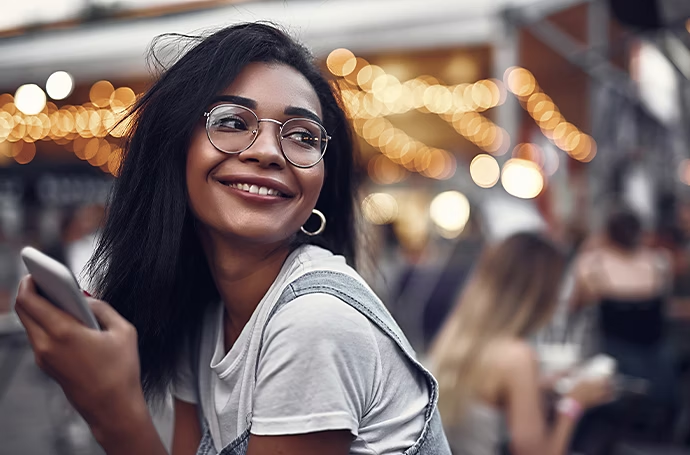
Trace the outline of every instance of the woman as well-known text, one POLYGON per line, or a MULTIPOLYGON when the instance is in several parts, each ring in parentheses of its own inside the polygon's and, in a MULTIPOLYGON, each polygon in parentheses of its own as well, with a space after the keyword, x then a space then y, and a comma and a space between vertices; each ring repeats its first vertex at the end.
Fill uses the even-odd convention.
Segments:
POLYGON ((512 236, 485 252, 455 309, 445 324, 432 350, 431 358, 438 375, 441 392, 440 407, 453 452, 457 455, 488 455, 497 454, 506 430, 510 440, 511 453, 515 455, 560 455, 566 453, 572 432, 583 410, 604 401, 608 395, 608 381, 581 382, 558 403, 554 426, 549 430, 542 404, 538 363, 535 352, 526 340, 550 319, 555 307, 565 262, 564 256, 553 245, 536 234, 520 233, 512 236))
MULTIPOLYGON (((647 247, 642 244, 642 223, 629 208, 618 207, 609 214, 604 234, 578 256, 574 269, 575 283, 571 306, 572 312, 593 311, 598 324, 598 350, 616 359, 618 372, 628 377, 645 380, 647 386, 643 397, 638 397, 637 414, 657 423, 652 430, 668 434, 672 427, 671 422, 676 405, 678 389, 674 369, 674 360, 665 337, 665 304, 672 284, 672 269, 670 255, 665 250, 647 247)), ((610 441, 612 421, 618 428, 632 417, 626 400, 615 406, 607 406, 590 415, 581 429, 581 434, 603 433, 603 438, 588 437, 592 440, 599 439, 610 441)))
POLYGON ((39 365, 55 377, 109 455, 166 453, 151 423, 144 397, 156 401, 171 384, 175 401, 174 455, 199 454, 449 454, 436 411, 437 387, 434 378, 414 360, 411 348, 385 308, 346 261, 355 262, 353 151, 349 125, 334 93, 304 48, 276 28, 262 24, 244 24, 223 29, 202 40, 165 72, 135 106, 131 132, 101 240, 92 263, 98 297, 109 304, 93 300, 93 309, 106 330, 100 333, 85 329, 38 297, 30 277, 23 281, 16 308, 28 331, 39 365))

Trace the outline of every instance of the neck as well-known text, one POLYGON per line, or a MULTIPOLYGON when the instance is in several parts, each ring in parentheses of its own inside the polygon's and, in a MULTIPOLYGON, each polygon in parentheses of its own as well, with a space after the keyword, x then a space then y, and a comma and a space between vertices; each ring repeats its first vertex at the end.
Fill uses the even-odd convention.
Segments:
POLYGON ((208 262, 210 270, 225 307, 225 337, 227 350, 231 346, 251 317, 254 311, 278 275, 290 251, 289 242, 269 244, 253 244, 228 238, 217 233, 199 232, 200 237, 208 262))

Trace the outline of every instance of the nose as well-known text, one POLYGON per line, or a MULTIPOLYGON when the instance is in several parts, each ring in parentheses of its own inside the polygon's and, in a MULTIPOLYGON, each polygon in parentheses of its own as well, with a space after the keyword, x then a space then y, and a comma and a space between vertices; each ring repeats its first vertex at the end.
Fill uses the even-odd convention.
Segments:
POLYGON ((287 163, 282 152, 280 143, 278 138, 280 126, 271 122, 260 122, 258 128, 257 137, 252 145, 247 149, 239 154, 240 161, 245 162, 253 162, 265 168, 273 167, 281 169, 285 167, 287 163))

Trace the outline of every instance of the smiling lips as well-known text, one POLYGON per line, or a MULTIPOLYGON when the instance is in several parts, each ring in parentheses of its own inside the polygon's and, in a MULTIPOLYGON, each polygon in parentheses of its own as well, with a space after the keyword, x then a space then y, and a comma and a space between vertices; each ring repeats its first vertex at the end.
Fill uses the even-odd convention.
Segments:
POLYGON ((277 190, 263 186, 252 185, 244 183, 231 183, 226 185, 228 186, 242 191, 248 192, 252 194, 265 195, 287 197, 287 196, 277 190))

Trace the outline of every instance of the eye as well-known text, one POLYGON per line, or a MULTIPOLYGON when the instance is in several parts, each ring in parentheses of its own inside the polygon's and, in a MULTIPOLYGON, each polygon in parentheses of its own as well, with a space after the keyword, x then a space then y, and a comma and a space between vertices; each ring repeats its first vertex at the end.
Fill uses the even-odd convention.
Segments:
POLYGON ((228 114, 212 119, 212 127, 216 130, 222 132, 243 132, 249 129, 245 120, 238 116, 234 115, 226 115, 228 114))
POLYGON ((309 148, 320 149, 320 139, 321 135, 318 127, 309 123, 296 122, 297 124, 293 125, 289 125, 290 127, 287 131, 283 131, 283 139, 288 141, 292 144, 298 145, 303 148, 309 148))
POLYGON ((301 142, 307 144, 313 144, 317 142, 317 138, 312 135, 309 131, 292 131, 282 137, 298 142, 301 142))

